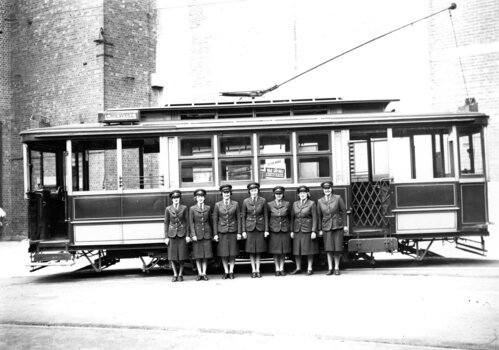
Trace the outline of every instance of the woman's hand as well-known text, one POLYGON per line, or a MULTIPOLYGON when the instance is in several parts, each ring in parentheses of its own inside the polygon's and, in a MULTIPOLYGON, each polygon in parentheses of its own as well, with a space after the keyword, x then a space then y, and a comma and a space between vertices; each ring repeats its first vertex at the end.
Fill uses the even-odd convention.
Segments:
POLYGON ((313 232, 311 234, 311 239, 316 239, 316 234, 317 233, 313 232))
POLYGON ((323 235, 323 230, 320 230, 319 232, 319 236, 322 237, 323 235))
POLYGON ((264 233, 264 237, 267 238, 269 236, 269 232, 265 231, 264 233))
POLYGON ((247 233, 245 232, 242 233, 242 238, 245 239, 247 239, 247 233))
POLYGON ((197 242, 198 238, 197 240, 197 236, 194 236, 190 239, 192 239, 192 241, 197 242))
POLYGON ((219 242, 219 236, 217 235, 215 235, 213 239, 214 239, 215 242, 219 242))
POLYGON ((191 238, 188 236, 186 236, 186 243, 190 243, 191 242, 191 238))
POLYGON ((242 239, 242 235, 241 234, 237 234, 236 237, 237 240, 241 240, 242 239))
POLYGON ((294 233, 292 231, 290 234, 291 239, 295 238, 294 237, 294 233))
POLYGON ((164 243, 165 241, 165 245, 168 245, 170 240, 168 239, 170 238, 165 238, 164 243))

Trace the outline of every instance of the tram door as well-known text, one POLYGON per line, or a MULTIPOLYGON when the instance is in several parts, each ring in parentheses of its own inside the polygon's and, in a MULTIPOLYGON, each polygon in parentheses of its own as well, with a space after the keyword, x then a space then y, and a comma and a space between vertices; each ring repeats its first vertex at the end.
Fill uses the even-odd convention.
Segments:
POLYGON ((28 154, 29 173, 28 204, 28 232, 30 240, 49 240, 66 239, 68 235, 65 206, 66 196, 66 192, 64 186, 64 142, 59 143, 55 143, 48 145, 39 144, 37 149, 31 149, 28 154))
POLYGON ((361 236, 377 235, 390 232, 390 221, 387 215, 390 210, 390 185, 388 161, 388 148, 386 131, 374 132, 366 132, 352 131, 350 135, 349 150, 351 190, 351 200, 350 215, 352 233, 361 236))

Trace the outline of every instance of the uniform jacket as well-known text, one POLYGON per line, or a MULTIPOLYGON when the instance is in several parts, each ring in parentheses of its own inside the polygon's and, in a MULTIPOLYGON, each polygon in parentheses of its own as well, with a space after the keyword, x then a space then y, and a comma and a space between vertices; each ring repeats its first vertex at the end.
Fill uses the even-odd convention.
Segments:
POLYGON ((257 231, 263 231, 268 232, 268 209, 266 205, 266 200, 262 197, 257 197, 255 203, 250 196, 249 198, 244 199, 242 206, 242 231, 248 231, 246 232, 257 231))
POLYGON ((230 201, 228 206, 225 205, 223 200, 216 203, 214 207, 213 214, 213 232, 215 236, 219 233, 231 233, 236 232, 239 234, 241 233, 241 229, 239 220, 240 216, 240 211, 239 207, 238 202, 231 200, 230 201))
POLYGON ((292 230, 295 232, 303 232, 305 233, 316 232, 317 228, 317 210, 315 202, 309 199, 308 199, 302 204, 301 200, 295 201, 291 212, 291 216, 292 230))
POLYGON ((211 207, 207 205, 203 205, 203 210, 197 204, 190 207, 189 211, 190 237, 196 236, 198 240, 199 239, 212 239, 212 227, 211 222, 212 218, 211 207))
POLYGON ((165 211, 165 216, 164 220, 165 224, 165 236, 170 238, 177 237, 185 237, 189 233, 188 218, 188 210, 187 206, 180 204, 177 211, 173 205, 168 206, 165 211))
POLYGON ((340 195, 331 194, 328 202, 325 196, 319 199, 317 207, 318 215, 318 230, 328 231, 343 228, 344 224, 344 220, 343 220, 346 210, 346 208, 343 200, 340 195))
POLYGON ((290 211, 291 213, 290 203, 287 201, 281 201, 279 206, 275 200, 268 203, 269 219, 269 228, 271 232, 289 232, 290 226, 290 211))

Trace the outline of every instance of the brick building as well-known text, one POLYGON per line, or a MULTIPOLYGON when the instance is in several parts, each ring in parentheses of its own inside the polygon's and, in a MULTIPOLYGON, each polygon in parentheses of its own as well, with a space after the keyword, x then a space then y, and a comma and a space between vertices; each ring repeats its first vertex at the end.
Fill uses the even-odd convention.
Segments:
POLYGON ((2 131, 1 206, 6 209, 8 217, 2 233, 3 239, 26 235, 26 203, 23 197, 22 154, 19 132, 29 127, 75 123, 95 122, 99 111, 114 107, 147 106, 153 104, 154 94, 151 88, 151 75, 155 69, 156 27, 155 0, 84 0, 75 2, 71 0, 52 0, 41 2, 24 0, 18 1, 0 0, 0 116, 2 131))

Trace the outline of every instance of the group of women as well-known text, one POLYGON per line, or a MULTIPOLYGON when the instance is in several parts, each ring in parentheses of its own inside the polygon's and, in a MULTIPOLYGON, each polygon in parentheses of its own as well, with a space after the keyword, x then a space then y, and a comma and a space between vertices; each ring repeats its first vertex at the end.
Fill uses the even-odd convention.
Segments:
POLYGON ((178 189, 169 193, 173 203, 165 209, 165 242, 168 247, 168 255, 174 275, 173 282, 183 281, 183 271, 184 261, 189 259, 188 243, 192 242, 192 251, 191 258, 195 260, 198 272, 197 281, 208 280, 207 271, 207 260, 214 257, 211 240, 217 241, 216 254, 221 258, 224 271, 221 279, 234 279, 235 256, 239 255, 239 240, 245 239, 245 250, 250 257, 253 278, 260 278, 260 258, 262 253, 268 252, 274 256, 275 276, 285 276, 284 267, 285 256, 292 253, 295 257, 296 267, 292 274, 302 274, 302 257, 307 256, 307 275, 313 275, 313 256, 319 253, 318 237, 322 237, 328 261, 328 275, 340 275, 339 266, 341 254, 343 250, 343 239, 345 204, 340 196, 333 194, 333 182, 326 181, 321 184, 324 195, 316 202, 311 200, 308 186, 299 186, 297 190, 299 199, 292 204, 284 199, 285 187, 277 186, 273 188, 274 200, 269 202, 259 195, 261 186, 256 182, 248 184, 249 197, 245 198, 240 208, 239 203, 231 199, 232 185, 226 184, 219 187, 223 199, 216 203, 213 209, 205 203, 206 191, 202 189, 194 190, 196 204, 190 207, 180 204, 182 194, 178 189))

